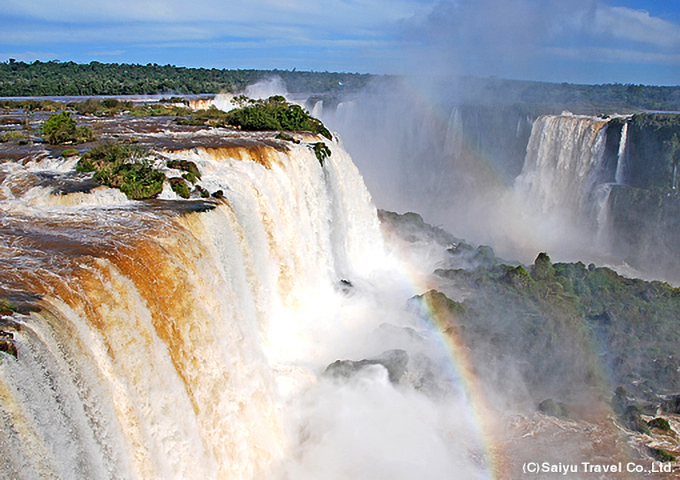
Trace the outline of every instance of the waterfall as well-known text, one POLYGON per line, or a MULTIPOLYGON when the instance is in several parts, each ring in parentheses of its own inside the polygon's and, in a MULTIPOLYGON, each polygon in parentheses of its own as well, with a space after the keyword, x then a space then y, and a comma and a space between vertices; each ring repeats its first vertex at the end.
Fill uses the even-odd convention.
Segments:
POLYGON ((3 478, 40 479, 159 479, 302 480, 370 478, 449 479, 453 470, 468 479, 487 478, 491 458, 461 379, 452 366, 451 350, 417 313, 404 307, 415 292, 386 253, 375 207, 356 167, 338 142, 327 142, 332 154, 320 163, 309 146, 320 139, 300 134, 300 144, 275 140, 274 134, 244 133, 201 141, 200 131, 174 149, 167 146, 155 153, 160 168, 173 159, 195 162, 205 190, 224 192, 220 201, 181 200, 167 187, 156 200, 136 202, 109 188, 81 189, 82 174, 73 172, 75 161, 50 158, 0 164, 0 298, 16 303, 20 311, 0 318, 1 339, 16 346, 16 355, 0 350, 0 450, 3 478), (394 385, 385 366, 373 364, 347 380, 323 376, 324 369, 335 360, 372 358, 394 348, 413 355, 402 381, 394 385), (425 374, 431 391, 420 385, 425 374))
POLYGON ((162 152, 166 157, 193 160, 203 173, 203 186, 224 191, 224 199, 213 209, 189 213, 166 201, 132 202, 101 187, 88 194, 52 195, 43 178, 71 175, 72 163, 3 164, 0 204, 0 253, 3 259, 0 294, 29 308, 0 321, 1 330, 13 333, 18 358, 0 352, 0 449, 3 478, 183 478, 272 478, 271 467, 284 458, 287 443, 281 412, 281 383, 300 382, 291 368, 299 358, 314 359, 314 349, 334 339, 324 328, 315 333, 308 324, 323 324, 329 308, 339 301, 336 285, 341 278, 354 282, 371 270, 384 251, 376 213, 360 176, 347 154, 334 142, 323 167, 305 143, 286 149, 264 145, 196 149, 162 152))
POLYGON ((454 108, 450 117, 446 134, 444 148, 444 152, 454 158, 458 158, 461 156, 463 149, 463 125, 460 111, 458 108, 454 108))
POLYGON ((625 122, 622 127, 621 131, 621 135, 618 153, 618 158, 616 170, 615 175, 615 182, 618 184, 623 184, 625 179, 626 157, 626 151, 628 131, 628 122, 625 122))
POLYGON ((538 118, 533 127, 522 172, 515 181, 515 188, 536 214, 549 215, 554 213, 563 215, 566 219, 574 223, 594 220, 598 216, 592 211, 595 188, 601 182, 602 162, 605 144, 606 120, 567 114, 557 116, 546 115, 538 118))

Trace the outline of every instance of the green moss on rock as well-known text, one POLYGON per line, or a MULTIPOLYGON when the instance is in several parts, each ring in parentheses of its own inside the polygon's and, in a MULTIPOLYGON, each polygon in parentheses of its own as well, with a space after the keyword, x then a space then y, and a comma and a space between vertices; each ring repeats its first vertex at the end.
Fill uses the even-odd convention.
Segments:
POLYGON ((179 177, 168 178, 168 182, 169 182, 172 189, 176 194, 182 198, 186 199, 190 198, 191 194, 189 189, 184 179, 179 177))
POLYGON ((172 160, 167 162, 167 167, 170 168, 180 170, 186 172, 182 176, 193 185, 197 180, 201 178, 201 174, 196 164, 193 162, 185 160, 172 160))
POLYGON ((654 447, 649 447, 650 455, 655 459, 661 462, 667 463, 668 462, 675 462, 677 459, 677 457, 663 449, 654 447))
POLYGON ((5 299, 0 299, 0 315, 11 315, 11 314, 16 312, 17 311, 17 307, 12 303, 5 299))
POLYGON ((670 431, 671 429, 670 423, 666 419, 658 417, 653 419, 648 422, 648 426, 651 428, 655 428, 664 431, 670 431))

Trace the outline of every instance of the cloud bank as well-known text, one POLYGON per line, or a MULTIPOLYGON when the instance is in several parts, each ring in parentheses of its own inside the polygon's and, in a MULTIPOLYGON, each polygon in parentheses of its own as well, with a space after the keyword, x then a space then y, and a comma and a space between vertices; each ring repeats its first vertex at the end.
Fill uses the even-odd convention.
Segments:
POLYGON ((615 0, 384 0, 331 0, 322 3, 309 0, 254 0, 250 2, 155 0, 88 1, 4 0, 0 28, 0 53, 23 60, 49 60, 47 52, 56 52, 60 59, 78 61, 109 60, 113 51, 118 61, 141 63, 171 63, 180 65, 237 68, 269 68, 356 71, 375 73, 439 72, 556 81, 618 81, 629 83, 677 83, 680 73, 680 24, 671 20, 680 16, 659 13, 660 7, 672 12, 678 7, 658 5, 651 0, 615 0), (657 14, 646 10, 656 5, 657 14))

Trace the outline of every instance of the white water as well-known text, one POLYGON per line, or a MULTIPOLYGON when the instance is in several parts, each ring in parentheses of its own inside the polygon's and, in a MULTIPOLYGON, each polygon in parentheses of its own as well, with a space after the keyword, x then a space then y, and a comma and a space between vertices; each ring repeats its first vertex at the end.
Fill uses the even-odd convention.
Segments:
POLYGON ((624 184, 625 179, 626 157, 627 152, 628 122, 627 122, 622 125, 621 135, 618 153, 618 157, 617 166, 615 174, 615 182, 618 184, 624 184))
MULTIPOLYGON (((359 359, 375 353, 364 341, 380 323, 413 324, 415 318, 402 307, 413 291, 387 262, 376 213, 356 167, 338 145, 327 141, 333 153, 322 166, 305 143, 285 151, 261 146, 164 152, 163 156, 194 161, 202 174, 202 185, 210 191, 223 190, 225 199, 215 210, 179 216, 145 203, 130 202, 108 189, 55 197, 37 181, 47 164, 3 164, 0 251, 5 265, 1 276, 3 295, 38 294, 37 311, 11 317, 19 358, 0 352, 0 454, 3 459, 1 475, 7 478, 282 479, 432 478, 480 478, 484 472, 482 446, 463 397, 430 398, 408 386, 388 383, 385 369, 377 365, 346 383, 318 378, 327 364, 339 358, 359 359), (346 293, 338 286, 342 278, 354 284, 346 293)), ((49 166, 52 171, 68 171, 69 165, 49 166)), ((433 347, 432 358, 444 356, 433 347)), ((396 348, 382 341, 379 348, 396 348)))
POLYGON ((569 115, 547 116, 538 117, 534 125, 527 149, 527 155, 522 172, 515 182, 515 189, 519 191, 536 211, 544 214, 553 213, 561 214, 574 223, 581 220, 591 205, 594 188, 597 184, 602 165, 606 127, 607 122, 599 119, 569 115))

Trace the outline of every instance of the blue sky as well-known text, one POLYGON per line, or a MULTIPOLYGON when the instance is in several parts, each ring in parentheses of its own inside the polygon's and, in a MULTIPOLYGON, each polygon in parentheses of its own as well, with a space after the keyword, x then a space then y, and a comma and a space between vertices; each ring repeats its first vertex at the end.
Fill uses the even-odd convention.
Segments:
POLYGON ((0 59, 90 62, 158 63, 193 67, 287 69, 379 73, 420 73, 463 74, 560 82, 680 85, 680 2, 676 0, 255 0, 228 1, 212 0, 0 0, 0 59))

